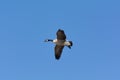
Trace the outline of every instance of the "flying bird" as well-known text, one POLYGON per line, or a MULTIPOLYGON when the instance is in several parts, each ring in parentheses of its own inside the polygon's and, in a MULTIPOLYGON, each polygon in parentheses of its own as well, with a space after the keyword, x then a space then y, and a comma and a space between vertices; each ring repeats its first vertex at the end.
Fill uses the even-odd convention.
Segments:
POLYGON ((58 61, 60 59, 64 46, 67 46, 70 50, 72 45, 73 45, 72 41, 70 41, 66 40, 66 36, 64 32, 64 30, 58 29, 57 33, 56 31, 57 38, 53 40, 51 39, 46 39, 45 42, 50 42, 48 41, 55 43, 56 44, 54 48, 55 53, 55 57, 58 61))

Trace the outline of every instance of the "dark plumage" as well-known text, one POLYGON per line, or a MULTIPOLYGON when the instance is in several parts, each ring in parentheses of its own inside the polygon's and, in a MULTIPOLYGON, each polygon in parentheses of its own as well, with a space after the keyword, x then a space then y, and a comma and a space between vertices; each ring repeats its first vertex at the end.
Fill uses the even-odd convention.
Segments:
POLYGON ((57 39, 60 40, 66 40, 66 36, 63 30, 59 29, 56 34, 57 35, 57 39))
POLYGON ((65 46, 60 46, 56 45, 54 49, 55 51, 55 58, 58 59, 61 57, 62 51, 64 47, 65 46))
POLYGON ((63 30, 59 29, 56 34, 57 35, 57 39, 54 40, 50 39, 45 40, 45 42, 51 41, 52 42, 56 44, 55 48, 54 49, 55 53, 55 57, 58 61, 60 59, 64 46, 66 46, 71 49, 72 44, 73 45, 72 41, 66 41, 66 36, 63 30))

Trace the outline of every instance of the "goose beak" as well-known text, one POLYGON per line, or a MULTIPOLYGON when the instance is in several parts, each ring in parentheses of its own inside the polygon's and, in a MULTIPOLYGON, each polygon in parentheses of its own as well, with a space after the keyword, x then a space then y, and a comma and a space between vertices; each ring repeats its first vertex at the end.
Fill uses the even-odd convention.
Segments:
POLYGON ((44 39, 44 42, 48 42, 47 38, 45 41, 44 39))

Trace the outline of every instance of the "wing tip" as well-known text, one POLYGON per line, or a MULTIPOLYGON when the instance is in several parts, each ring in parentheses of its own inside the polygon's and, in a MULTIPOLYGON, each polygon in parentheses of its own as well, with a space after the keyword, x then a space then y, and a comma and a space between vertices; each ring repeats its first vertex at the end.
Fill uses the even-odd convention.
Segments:
POLYGON ((57 60, 61 59, 60 58, 60 56, 56 55, 55 58, 57 60))
POLYGON ((59 31, 63 31, 65 30, 59 29, 57 30, 59 31))

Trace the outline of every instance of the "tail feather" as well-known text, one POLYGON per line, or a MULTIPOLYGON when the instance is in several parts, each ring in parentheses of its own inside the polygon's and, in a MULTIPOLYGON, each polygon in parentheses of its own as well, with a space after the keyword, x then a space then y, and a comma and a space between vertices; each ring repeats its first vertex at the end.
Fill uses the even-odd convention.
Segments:
POLYGON ((68 47, 70 50, 72 45, 73 47, 73 45, 72 41, 69 41, 70 45, 68 47))
POLYGON ((71 47, 72 45, 73 47, 73 45, 72 41, 69 41, 71 47))

